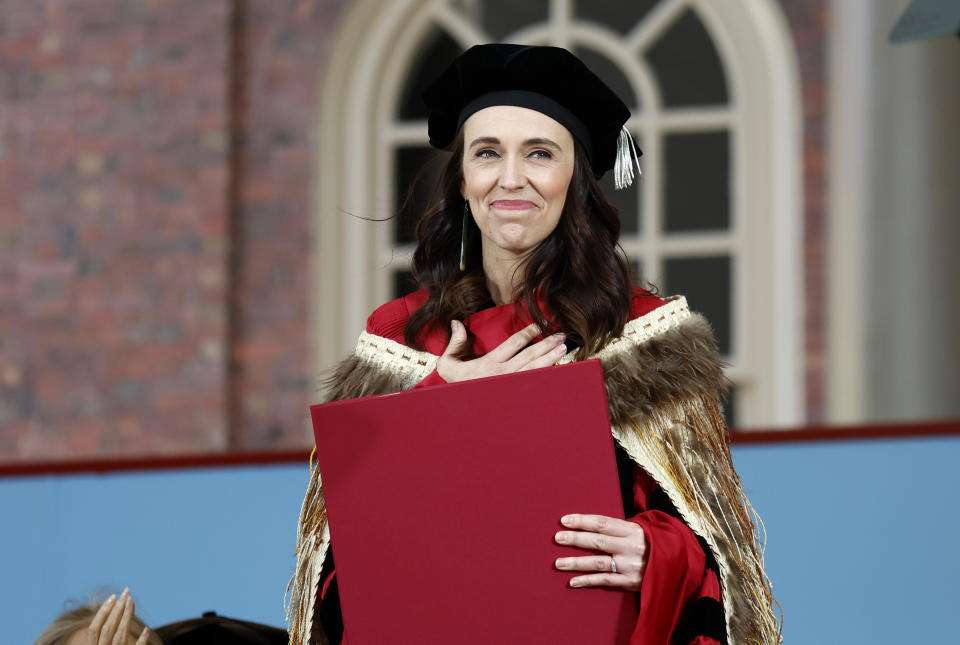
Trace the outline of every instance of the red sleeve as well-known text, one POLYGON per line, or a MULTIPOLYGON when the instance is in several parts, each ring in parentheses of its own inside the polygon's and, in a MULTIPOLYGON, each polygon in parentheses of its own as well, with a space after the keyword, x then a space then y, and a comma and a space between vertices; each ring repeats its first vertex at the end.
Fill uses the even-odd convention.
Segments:
POLYGON ((414 386, 414 389, 447 383, 442 377, 441 377, 436 369, 435 369, 425 378, 414 386))
POLYGON ((330 559, 324 561, 320 587, 316 599, 313 630, 322 631, 332 645, 342 645, 346 642, 343 633, 343 625, 335 567, 330 559))
MULTIPOLYGON (((401 343, 406 344, 404 333, 407 321, 410 315, 410 306, 416 306, 421 298, 419 291, 406 297, 394 300, 386 303, 374 311, 368 318, 366 332, 401 343)), ((414 386, 415 388, 426 387, 447 382, 435 370, 414 386)))
POLYGON ((667 303, 666 302, 647 290, 634 286, 636 287, 632 287, 631 308, 630 319, 632 320, 640 317, 667 303))
POLYGON ((720 601, 720 587, 715 571, 709 565, 708 558, 692 530, 670 512, 672 507, 661 489, 647 473, 638 468, 635 472, 634 493, 637 514, 629 519, 643 528, 648 545, 648 561, 641 586, 638 619, 631 641, 632 645, 677 642, 696 645, 711 645, 721 642, 717 639, 725 629, 720 601))
POLYGON ((327 595, 332 584, 335 579, 336 570, 334 567, 330 572, 326 579, 322 581, 318 600, 322 601, 327 595))
POLYGON ((400 298, 383 304, 370 315, 367 321, 366 332, 398 342, 405 343, 404 331, 409 314, 404 299, 400 298))

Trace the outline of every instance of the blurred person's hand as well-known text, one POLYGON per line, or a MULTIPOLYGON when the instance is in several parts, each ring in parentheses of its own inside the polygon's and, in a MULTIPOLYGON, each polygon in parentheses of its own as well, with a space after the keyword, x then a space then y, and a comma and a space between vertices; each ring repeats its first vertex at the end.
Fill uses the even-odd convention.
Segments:
MULTIPOLYGON (((78 632, 68 641, 68 645, 129 645, 133 640, 133 636, 129 634, 131 620, 134 615, 134 602, 127 587, 118 598, 114 594, 103 602, 87 629, 78 632)), ((146 626, 135 641, 135 645, 146 645, 150 637, 151 630, 146 626)))

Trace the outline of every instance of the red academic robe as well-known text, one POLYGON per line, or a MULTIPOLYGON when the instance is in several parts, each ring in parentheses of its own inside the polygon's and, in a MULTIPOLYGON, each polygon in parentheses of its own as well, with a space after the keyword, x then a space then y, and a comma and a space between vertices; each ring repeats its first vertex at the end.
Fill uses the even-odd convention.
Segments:
MULTIPOLYGON (((648 560, 639 595, 639 614, 630 645, 658 645, 672 643, 699 645, 716 645, 727 642, 717 566, 706 547, 677 515, 666 495, 647 473, 631 462, 634 515, 626 518, 642 527, 648 544, 648 560)), ((483 310, 469 317, 467 325, 475 335, 474 352, 479 355, 485 354, 531 322, 524 308, 508 304, 483 310)), ((368 319, 367 332, 405 344, 404 329, 410 314, 426 302, 427 294, 422 290, 380 306, 368 319)), ((664 301, 641 289, 634 288, 630 319, 638 318, 663 305, 664 301)), ((447 345, 446 330, 434 329, 426 338, 424 350, 440 356, 447 345)), ((335 570, 322 583, 320 597, 321 609, 335 585, 335 570)), ((424 387, 445 383, 435 370, 415 387, 424 387)), ((348 638, 345 632, 341 644, 347 645, 348 638)))

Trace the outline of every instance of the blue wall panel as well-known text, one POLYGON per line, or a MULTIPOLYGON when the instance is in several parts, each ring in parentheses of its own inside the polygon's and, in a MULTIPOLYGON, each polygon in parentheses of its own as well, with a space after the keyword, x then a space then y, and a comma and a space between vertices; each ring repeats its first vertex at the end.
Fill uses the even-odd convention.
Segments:
MULTIPOLYGON (((6 634, 3 642, 28 643, 62 610, 64 600, 131 586, 141 614, 149 623, 159 624, 199 615, 210 608, 226 615, 282 626, 282 597, 293 562, 295 524, 306 479, 306 466, 274 466, 0 479, 0 613, 6 634)), ((960 569, 956 494, 960 489, 960 438, 740 446, 733 455, 747 490, 768 531, 767 565, 785 614, 786 644, 943 642, 956 636, 949 617, 953 615, 960 569)))
POLYGON ((754 505, 765 521, 768 533, 767 568, 785 615, 784 635, 786 644, 855 643, 887 644, 955 642, 956 585, 960 577, 959 525, 956 496, 960 490, 960 438, 739 447, 734 451, 735 462, 754 505))
POLYGON ((9 643, 28 643, 62 610, 64 599, 82 599, 103 589, 118 590, 130 585, 140 614, 150 624, 161 624, 215 610, 220 614, 277 625, 283 625, 283 593, 294 562, 296 522, 307 475, 306 465, 224 469, 163 471, 138 474, 91 475, 0 480, 0 510, 4 522, 0 534, 0 612, 9 613, 2 622, 15 633, 9 643))

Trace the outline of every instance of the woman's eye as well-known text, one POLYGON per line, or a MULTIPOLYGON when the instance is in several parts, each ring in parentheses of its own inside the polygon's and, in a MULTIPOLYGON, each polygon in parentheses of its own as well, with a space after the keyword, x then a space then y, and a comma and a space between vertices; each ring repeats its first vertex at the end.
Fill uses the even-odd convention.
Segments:
POLYGON ((482 149, 477 151, 475 156, 479 158, 491 159, 496 158, 499 156, 494 150, 490 149, 482 149))
POLYGON ((552 154, 549 151, 541 149, 536 149, 538 150, 533 150, 530 154, 530 156, 539 159, 548 159, 552 158, 552 154))

